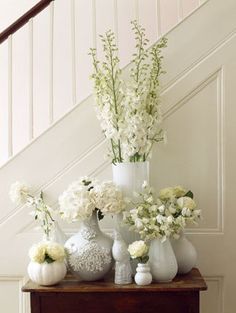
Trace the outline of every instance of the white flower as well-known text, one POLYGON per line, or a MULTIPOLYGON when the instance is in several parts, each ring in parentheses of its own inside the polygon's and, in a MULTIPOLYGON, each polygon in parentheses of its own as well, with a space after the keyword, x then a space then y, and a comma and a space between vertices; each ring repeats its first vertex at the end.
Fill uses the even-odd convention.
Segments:
POLYGON ((45 260, 46 249, 46 245, 43 241, 43 243, 39 243, 32 246, 29 251, 29 256, 31 260, 31 261, 39 263, 43 263, 45 260))
POLYGON ((174 191, 172 187, 167 187, 169 188, 164 188, 160 190, 159 195, 160 199, 162 200, 166 200, 172 198, 174 195, 174 191))
POLYGON ((22 204, 26 202, 27 201, 27 197, 29 193, 29 188, 25 183, 16 181, 16 182, 11 185, 9 193, 9 196, 12 202, 18 204, 22 203, 22 204))
POLYGON ((48 257, 51 259, 50 262, 53 261, 60 261, 60 262, 64 261, 65 257, 65 251, 63 246, 55 242, 45 241, 34 245, 30 248, 29 252, 29 256, 32 262, 43 263, 48 260, 47 259, 48 257))
POLYGON ((196 204, 192 198, 188 197, 182 197, 177 200, 177 204, 178 204, 180 208, 187 208, 191 210, 195 209, 196 208, 196 204))
POLYGON ((106 181, 99 184, 95 185, 93 191, 95 200, 96 208, 100 209, 103 214, 115 214, 119 213, 124 210, 125 206, 125 202, 124 202, 121 190, 112 182, 110 181, 106 181))
POLYGON ((135 259, 136 258, 140 258, 146 255, 147 255, 148 251, 148 247, 145 243, 144 241, 140 240, 141 241, 136 241, 129 245, 128 250, 130 254, 131 258, 135 259))
POLYGON ((50 258, 54 260, 55 261, 60 261, 62 262, 65 258, 65 251, 63 246, 55 242, 48 242, 46 246, 46 252, 50 258))
POLYGON ((125 202, 123 198, 121 190, 112 182, 108 181, 100 183, 99 181, 91 179, 87 177, 83 178, 71 184, 63 193, 59 198, 60 213, 62 218, 67 220, 69 222, 77 221, 86 219, 92 216, 92 214, 95 209, 99 209, 103 214, 116 214, 121 212, 125 207, 125 202))

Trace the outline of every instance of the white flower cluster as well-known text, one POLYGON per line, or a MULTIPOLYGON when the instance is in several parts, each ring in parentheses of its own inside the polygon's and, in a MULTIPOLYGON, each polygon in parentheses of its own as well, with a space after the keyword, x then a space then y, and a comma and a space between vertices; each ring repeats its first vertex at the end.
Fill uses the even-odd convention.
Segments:
POLYGON ((27 200, 27 199, 29 192, 29 188, 26 184, 22 182, 17 181, 11 185, 9 192, 9 196, 12 202, 18 204, 24 204, 27 200))
POLYGON ((32 262, 43 263, 45 262, 50 263, 57 261, 63 262, 66 256, 65 251, 63 246, 55 242, 45 241, 46 242, 41 242, 32 246, 29 251, 29 256, 32 262))
POLYGON ((99 210, 103 215, 108 214, 116 214, 121 212, 125 208, 125 204, 123 200, 121 190, 113 183, 108 181, 99 183, 99 181, 91 179, 87 177, 82 177, 80 180, 76 181, 69 186, 62 194, 59 198, 59 204, 61 217, 69 222, 84 220, 92 216, 92 214, 95 210, 99 210))
POLYGON ((35 210, 30 213, 34 216, 35 220, 37 220, 41 222, 41 226, 46 236, 48 240, 50 236, 50 234, 54 225, 54 221, 52 217, 52 213, 53 211, 45 202, 43 198, 43 194, 41 191, 39 197, 33 196, 30 192, 30 188, 24 183, 17 181, 11 185, 9 193, 9 196, 13 203, 20 204, 25 204, 29 207, 33 207, 34 209, 35 210))
POLYGON ((115 37, 114 33, 110 31, 106 32, 104 36, 101 36, 105 60, 102 62, 98 61, 97 56, 96 49, 90 49, 90 55, 92 56, 94 71, 91 77, 94 81, 94 85, 96 101, 96 113, 101 125, 103 131, 110 144, 109 155, 112 159, 112 163, 145 161, 150 156, 152 147, 155 142, 161 142, 165 141, 165 134, 160 125, 162 119, 161 112, 161 107, 159 97, 159 76, 163 73, 161 52, 162 48, 166 47, 167 39, 163 38, 148 51, 146 47, 148 41, 145 36, 145 30, 134 20, 132 24, 136 42, 136 51, 133 55, 132 65, 130 71, 130 79, 127 85, 122 79, 117 53, 118 49, 115 42, 115 37))
POLYGON ((140 199, 134 208, 129 211, 124 213, 124 222, 130 225, 130 229, 138 232, 143 239, 148 240, 156 238, 161 238, 163 242, 168 237, 172 236, 177 238, 181 230, 185 228, 188 222, 196 223, 196 221, 201 215, 201 210, 196 209, 196 205, 193 199, 192 200, 193 194, 189 191, 185 190, 181 186, 166 188, 160 191, 159 197, 155 197, 152 189, 145 185, 144 192, 138 195, 142 198, 140 199))

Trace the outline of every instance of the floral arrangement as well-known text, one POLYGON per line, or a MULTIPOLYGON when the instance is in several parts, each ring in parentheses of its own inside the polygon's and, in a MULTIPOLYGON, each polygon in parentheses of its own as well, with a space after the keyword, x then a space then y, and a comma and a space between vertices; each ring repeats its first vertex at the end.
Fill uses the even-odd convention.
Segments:
POLYGON ((148 41, 145 35, 145 29, 140 26, 135 20, 132 24, 136 42, 136 51, 131 62, 130 78, 127 84, 122 80, 121 76, 122 72, 119 66, 118 49, 115 40, 115 36, 112 31, 108 31, 101 38, 103 46, 105 60, 101 63, 97 58, 96 53, 96 49, 90 49, 90 54, 92 58, 94 71, 91 77, 93 79, 96 99, 96 111, 98 119, 101 121, 101 126, 105 136, 110 142, 109 156, 114 164, 121 162, 134 162, 147 160, 150 155, 154 142, 163 142, 165 138, 165 134, 160 125, 162 119, 161 112, 161 107, 159 97, 159 77, 164 72, 162 69, 162 60, 163 58, 161 54, 162 48, 166 47, 167 39, 163 37, 159 42, 155 44, 148 51, 146 48, 148 41))
POLYGON ((120 189, 113 183, 109 181, 101 182, 97 180, 92 179, 88 177, 82 177, 77 181, 73 182, 62 194, 59 198, 59 210, 61 217, 69 222, 84 220, 92 216, 94 211, 98 211, 98 216, 100 220, 104 215, 109 214, 116 214, 121 212, 125 208, 125 204, 120 189))
POLYGON ((30 187, 25 184, 25 183, 17 181, 11 185, 9 193, 10 199, 11 199, 13 203, 20 204, 25 204, 29 207, 33 207, 34 209, 35 210, 30 213, 34 216, 35 220, 36 220, 40 221, 41 227, 45 235, 47 240, 49 240, 54 224, 54 220, 52 216, 52 210, 45 202, 43 198, 43 192, 41 191, 38 197, 34 196, 30 193, 30 187))
POLYGON ((128 212, 124 212, 124 222, 130 226, 130 230, 133 230, 139 233, 142 239, 149 240, 156 238, 159 238, 164 241, 171 236, 178 238, 180 233, 186 226, 188 222, 196 223, 197 219, 199 219, 201 215, 201 210, 196 209, 196 204, 193 198, 193 193, 184 189, 183 187, 179 186, 162 189, 159 194, 159 197, 155 197, 153 189, 148 186, 145 182, 143 188, 143 192, 137 195, 138 197, 135 207, 128 212))
POLYGON ((147 263, 147 262, 149 258, 148 253, 149 249, 145 242, 141 240, 134 242, 128 246, 128 252, 129 252, 132 259, 137 259, 139 263, 147 263))
POLYGON ((66 255, 65 250, 63 246, 57 243, 48 241, 44 241, 34 245, 30 248, 29 252, 29 256, 32 262, 40 263, 40 264, 45 262, 50 263, 51 263, 55 261, 63 262, 65 259, 66 255))

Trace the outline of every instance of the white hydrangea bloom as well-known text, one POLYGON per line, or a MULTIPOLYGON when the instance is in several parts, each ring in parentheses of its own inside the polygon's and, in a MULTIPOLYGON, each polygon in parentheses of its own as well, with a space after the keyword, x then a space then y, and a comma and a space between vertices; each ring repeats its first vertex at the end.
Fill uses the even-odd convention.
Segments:
POLYGON ((23 203, 21 204, 26 203, 29 192, 29 188, 26 184, 22 182, 17 181, 11 185, 9 192, 9 196, 12 202, 18 204, 23 203))

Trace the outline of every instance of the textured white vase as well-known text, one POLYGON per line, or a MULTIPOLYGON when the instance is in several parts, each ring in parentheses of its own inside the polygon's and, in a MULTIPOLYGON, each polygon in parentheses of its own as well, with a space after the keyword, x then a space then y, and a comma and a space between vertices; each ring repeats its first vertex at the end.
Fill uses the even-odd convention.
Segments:
POLYGON ((192 268, 196 265, 197 257, 197 253, 195 248, 193 245, 187 238, 183 232, 181 232, 179 239, 175 240, 176 239, 172 239, 171 242, 176 258, 178 266, 178 273, 181 274, 185 274, 191 271, 192 268))
POLYGON ((134 278, 137 285, 147 285, 151 284, 152 280, 152 276, 150 272, 150 266, 149 268, 148 264, 140 263, 138 263, 136 271, 137 271, 134 278))
POLYGON ((176 275, 178 270, 176 258, 174 253, 170 242, 168 238, 163 242, 162 243, 160 239, 155 239, 151 241, 151 242, 149 250, 149 264, 151 269, 151 273, 154 281, 159 282, 168 282, 172 280, 176 275))
POLYGON ((98 280, 104 277, 108 273, 112 266, 112 257, 111 252, 113 241, 110 237, 102 232, 99 227, 98 222, 97 215, 95 211, 92 216, 92 217, 82 222, 78 233, 74 235, 66 241, 65 246, 67 250, 68 254, 67 260, 69 268, 74 276, 79 280, 89 281, 93 281, 98 280))
MULTIPOLYGON (((123 163, 117 163, 116 165, 112 164, 113 181, 116 185, 120 187, 122 191, 124 196, 133 199, 133 192, 141 192, 143 183, 145 181, 149 182, 149 162, 125 162, 123 163)), ((116 222, 118 230, 127 244, 130 244, 135 241, 139 239, 139 235, 137 233, 129 231, 128 226, 124 226, 122 223, 122 214, 116 216, 116 222)), ((131 207, 127 207, 128 211, 131 207)))
POLYGON ((49 286, 54 285, 61 281, 65 276, 67 271, 66 266, 64 262, 55 261, 51 263, 43 262, 45 263, 38 263, 31 261, 28 266, 27 270, 29 276, 32 281, 40 285, 45 286, 49 286))

